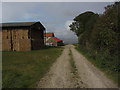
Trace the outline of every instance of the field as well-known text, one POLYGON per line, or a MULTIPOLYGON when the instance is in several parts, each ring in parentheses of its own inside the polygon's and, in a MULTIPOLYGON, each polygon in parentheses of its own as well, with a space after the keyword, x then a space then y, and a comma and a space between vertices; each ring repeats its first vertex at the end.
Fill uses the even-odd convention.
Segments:
POLYGON ((0 90, 2 87, 2 52, 0 50, 0 90))
POLYGON ((42 78, 49 69, 52 64, 58 57, 61 53, 63 49, 64 48, 56 47, 57 48, 53 47, 54 48, 49 48, 40 50, 32 51, 24 51, 16 52, 8 51, 4 51, 2 54, 3 69, 2 73, 3 83, 3 88, 32 88, 36 87, 37 82, 42 78))

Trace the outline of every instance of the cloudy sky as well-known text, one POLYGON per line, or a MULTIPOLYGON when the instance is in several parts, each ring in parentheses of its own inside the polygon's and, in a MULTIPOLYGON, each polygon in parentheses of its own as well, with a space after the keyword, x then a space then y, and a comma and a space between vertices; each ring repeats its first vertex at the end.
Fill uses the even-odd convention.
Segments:
POLYGON ((100 14, 104 12, 104 7, 110 4, 112 4, 112 2, 33 2, 3 2, 2 5, 2 22, 20 22, 27 21, 25 22, 34 21, 40 21, 45 27, 47 32, 54 32, 56 36, 57 37, 64 40, 65 43, 70 42, 68 43, 73 43, 77 42, 77 38, 76 36, 73 32, 69 30, 69 24, 73 21, 74 17, 86 11, 92 11, 100 14))

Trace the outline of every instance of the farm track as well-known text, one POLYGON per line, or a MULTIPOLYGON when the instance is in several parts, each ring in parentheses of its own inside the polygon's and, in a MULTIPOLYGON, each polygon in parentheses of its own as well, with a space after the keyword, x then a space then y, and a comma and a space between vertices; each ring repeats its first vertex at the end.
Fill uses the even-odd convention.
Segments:
POLYGON ((60 57, 58 57, 58 58, 51 68, 50 69, 48 73, 39 81, 37 88, 117 88, 117 84, 116 86, 111 80, 106 77, 107 76, 92 64, 83 56, 77 51, 73 45, 66 45, 64 48, 64 50, 60 57), (72 67, 70 63, 70 60, 71 58, 69 54, 70 54, 70 50, 71 50, 72 56, 76 66, 76 74, 73 73, 71 69, 72 67))

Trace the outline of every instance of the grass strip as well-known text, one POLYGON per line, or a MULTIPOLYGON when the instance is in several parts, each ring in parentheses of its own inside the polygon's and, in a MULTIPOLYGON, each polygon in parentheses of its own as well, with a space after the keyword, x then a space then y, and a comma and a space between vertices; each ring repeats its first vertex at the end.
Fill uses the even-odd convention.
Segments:
POLYGON ((77 75, 77 69, 75 64, 75 60, 74 62, 73 57, 71 49, 69 49, 70 62, 72 69, 72 73, 75 75, 77 75))

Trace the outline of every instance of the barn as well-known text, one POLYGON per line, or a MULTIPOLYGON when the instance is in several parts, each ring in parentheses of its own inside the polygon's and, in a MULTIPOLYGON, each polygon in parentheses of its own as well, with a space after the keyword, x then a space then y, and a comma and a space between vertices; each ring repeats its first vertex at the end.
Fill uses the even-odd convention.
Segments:
POLYGON ((44 47, 44 35, 45 27, 39 22, 16 22, 14 23, 1 23, 0 26, 2 27, 2 31, 1 29, 0 32, 2 32, 2 50, 5 51, 25 51, 36 50, 40 49, 44 47))

